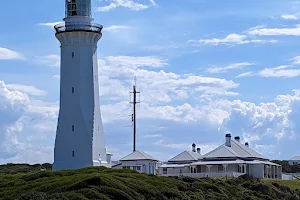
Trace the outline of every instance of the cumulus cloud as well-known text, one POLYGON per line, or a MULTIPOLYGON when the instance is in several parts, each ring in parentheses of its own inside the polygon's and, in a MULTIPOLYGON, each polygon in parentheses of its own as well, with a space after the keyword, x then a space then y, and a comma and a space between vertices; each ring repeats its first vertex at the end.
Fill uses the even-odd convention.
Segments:
POLYGON ((215 46, 222 45, 239 45, 253 43, 276 43, 276 40, 267 40, 251 39, 246 35, 242 35, 234 33, 228 35, 224 38, 217 38, 209 39, 191 40, 187 41, 193 45, 211 45, 215 46))
POLYGON ((37 145, 42 141, 53 140, 54 135, 49 136, 48 134, 52 132, 56 122, 58 109, 57 104, 54 110, 49 109, 49 105, 43 104, 42 101, 35 101, 29 98, 29 96, 24 92, 32 92, 31 89, 19 87, 19 85, 7 85, 2 81, 0 81, 0 123, 0 163, 15 162, 29 163, 46 162, 53 160, 53 145, 37 145), (52 128, 51 130, 45 128, 45 124, 52 128), (16 89, 24 89, 24 91, 19 91, 16 89), (13 91, 9 88, 13 86, 13 91), (33 143, 33 141, 38 141, 37 143, 33 143))
POLYGON ((6 85, 9 90, 13 90, 23 92, 30 95, 37 96, 46 96, 47 94, 47 92, 43 90, 39 89, 34 86, 27 85, 15 84, 8 84, 6 85))
POLYGON ((201 76, 197 76, 192 74, 183 74, 183 75, 170 72, 165 72, 164 70, 158 69, 167 65, 166 60, 155 57, 147 57, 111 56, 106 58, 103 60, 99 60, 99 75, 101 87, 100 92, 101 96, 104 97, 110 96, 114 98, 119 97, 124 100, 128 98, 129 94, 128 90, 132 87, 133 79, 136 75, 138 82, 138 87, 143 93, 141 101, 153 104, 167 103, 175 100, 183 100, 190 96, 194 96, 197 100, 201 95, 210 96, 228 96, 237 95, 237 92, 230 91, 238 87, 238 84, 233 81, 219 78, 201 76))
POLYGON ((140 11, 149 8, 149 5, 155 6, 156 4, 154 0, 149 0, 148 3, 146 3, 144 4, 137 1, 131 0, 106 0, 102 2, 109 2, 109 4, 104 6, 101 6, 97 8, 97 11, 104 12, 109 11, 118 7, 122 7, 135 11, 140 11), (148 4, 150 3, 150 5, 148 4))
POLYGON ((270 137, 274 139, 279 140, 283 137, 293 137, 293 129, 291 125, 292 122, 289 119, 291 112, 297 111, 299 108, 291 109, 294 104, 295 103, 300 101, 299 93, 295 92, 294 95, 278 95, 274 102, 266 103, 260 103, 259 105, 249 102, 243 102, 239 100, 236 100, 232 102, 228 102, 230 105, 229 113, 228 117, 224 119, 222 126, 226 127, 225 129, 229 130, 235 134, 243 134, 244 138, 251 139, 251 141, 261 140, 265 137, 270 137))
POLYGON ((0 47, 0 60, 10 60, 23 59, 25 58, 23 54, 19 52, 11 50, 11 49, 0 47))

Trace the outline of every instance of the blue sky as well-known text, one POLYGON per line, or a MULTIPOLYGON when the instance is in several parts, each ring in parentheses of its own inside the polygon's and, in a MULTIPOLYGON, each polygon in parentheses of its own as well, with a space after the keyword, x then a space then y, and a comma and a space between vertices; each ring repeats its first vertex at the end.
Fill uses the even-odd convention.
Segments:
MULTIPOLYGON (((98 45, 100 92, 100 102, 107 147, 116 160, 132 151, 132 132, 129 114, 131 113, 129 98, 134 76, 137 76, 141 103, 138 109, 138 149, 145 151, 164 161, 184 150, 190 149, 193 141, 202 149, 202 153, 206 153, 224 142, 225 133, 229 131, 234 136, 240 135, 243 142, 248 141, 251 147, 272 159, 287 159, 300 154, 300 150, 297 146, 300 139, 300 17, 300 2, 292 0, 187 0, 183 1, 143 0, 93 0, 93 15, 95 22, 104 25, 103 36, 98 45)), ((44 1, 31 0, 30 4, 22 1, 17 4, 10 1, 1 2, 4 9, 0 14, 2 21, 0 38, 0 163, 15 162, 27 162, 32 163, 53 161, 53 149, 58 110, 59 92, 59 43, 55 37, 53 25, 61 21, 64 16, 64 1, 54 1, 47 5, 44 1)))

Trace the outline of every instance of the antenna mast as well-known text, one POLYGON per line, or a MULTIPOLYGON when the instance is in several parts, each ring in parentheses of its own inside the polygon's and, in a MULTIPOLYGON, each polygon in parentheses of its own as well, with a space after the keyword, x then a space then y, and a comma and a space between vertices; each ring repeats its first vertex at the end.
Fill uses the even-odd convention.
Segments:
POLYGON ((133 126, 133 152, 137 151, 136 150, 136 104, 141 102, 139 101, 137 101, 136 95, 140 93, 136 91, 136 83, 137 79, 135 76, 134 80, 133 91, 129 93, 132 93, 133 95, 133 101, 129 103, 132 103, 133 105, 133 112, 132 116, 133 126))

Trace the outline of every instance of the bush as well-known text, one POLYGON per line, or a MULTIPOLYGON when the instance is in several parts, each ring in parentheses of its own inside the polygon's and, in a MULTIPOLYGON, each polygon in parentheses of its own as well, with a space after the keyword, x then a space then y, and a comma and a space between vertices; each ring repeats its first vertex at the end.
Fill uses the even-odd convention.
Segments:
MULTIPOLYGON (((178 177, 160 177, 142 174, 128 170, 117 170, 100 167, 91 167, 78 170, 73 170, 33 172, 26 174, 0 175, 0 200, 7 200, 15 199, 24 200, 41 200, 45 199, 50 200, 91 200, 95 199, 108 200, 118 199, 127 200, 153 200, 157 199, 162 200, 200 200, 209 199, 213 200, 217 199, 228 200, 258 200, 262 199, 269 200, 290 200, 299 199, 300 193, 300 184, 296 182, 272 181, 259 181, 250 177, 245 176, 238 178, 225 180, 221 179, 178 177)), ((9 167, 16 167, 10 163, 9 167)), ((23 167, 28 165, 22 165, 23 167)))

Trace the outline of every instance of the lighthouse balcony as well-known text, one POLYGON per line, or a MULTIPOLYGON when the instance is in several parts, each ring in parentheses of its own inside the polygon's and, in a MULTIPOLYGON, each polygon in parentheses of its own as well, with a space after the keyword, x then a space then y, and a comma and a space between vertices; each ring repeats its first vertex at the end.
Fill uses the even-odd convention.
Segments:
POLYGON ((99 24, 91 23, 63 23, 55 25, 56 34, 64 32, 79 31, 83 31, 92 32, 101 33, 103 26, 99 24))

